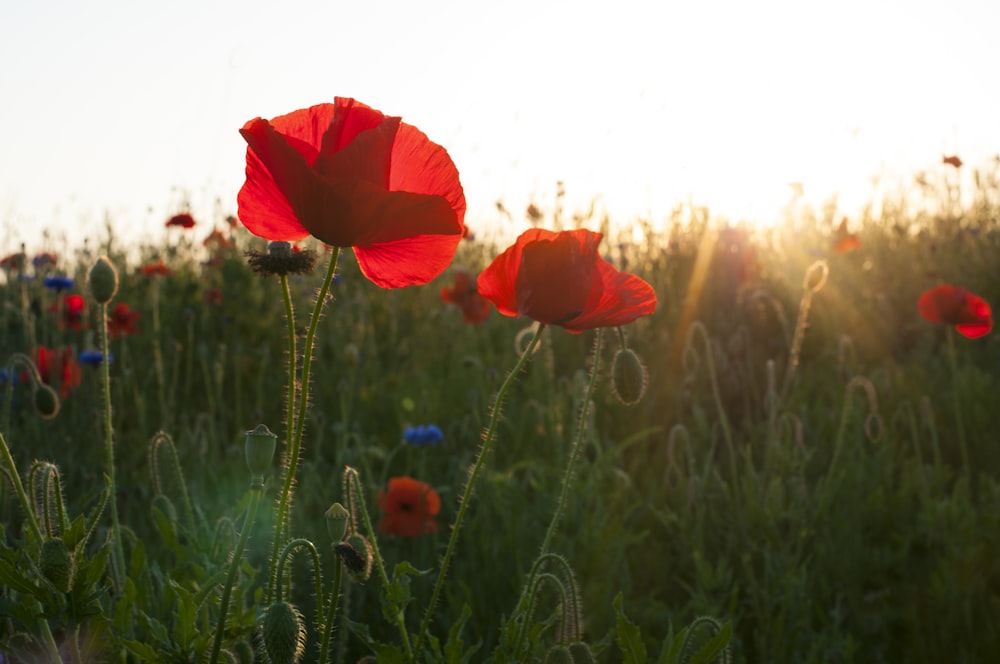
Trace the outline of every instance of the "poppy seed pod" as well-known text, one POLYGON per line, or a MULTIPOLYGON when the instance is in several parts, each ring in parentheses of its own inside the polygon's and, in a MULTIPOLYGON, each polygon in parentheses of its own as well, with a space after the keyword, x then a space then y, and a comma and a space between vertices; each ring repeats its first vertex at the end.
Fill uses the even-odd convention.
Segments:
POLYGON ((616 352, 612 362, 611 371, 611 385, 614 396, 625 405, 633 405, 639 402, 644 394, 648 383, 648 372, 642 361, 634 351, 628 348, 622 348, 616 352))
POLYGON ((89 289, 94 299, 101 304, 107 304, 113 298, 117 291, 119 283, 117 271, 107 256, 101 256, 90 270, 88 277, 89 289))
POLYGON ((51 538, 43 542, 39 558, 39 568, 44 576, 61 592, 65 593, 69 591, 71 583, 73 562, 71 554, 65 542, 60 538, 51 538))
POLYGON ((58 414, 60 407, 60 400, 58 395, 52 387, 40 382, 34 392, 34 400, 36 411, 42 419, 52 419, 58 414))
POLYGON ((305 639, 305 630, 301 615, 295 607, 286 602, 276 602, 269 607, 263 621, 262 631, 265 650, 272 664, 293 664, 299 661, 304 653, 305 639))
POLYGON ((263 423, 251 430, 246 432, 245 443, 245 452, 247 464, 251 475, 251 485, 263 486, 263 476, 270 468, 276 445, 277 436, 270 431, 263 423))
POLYGON ((343 539, 348 527, 350 518, 350 514, 344 506, 340 502, 335 502, 324 514, 328 531, 333 542, 337 543, 343 539))

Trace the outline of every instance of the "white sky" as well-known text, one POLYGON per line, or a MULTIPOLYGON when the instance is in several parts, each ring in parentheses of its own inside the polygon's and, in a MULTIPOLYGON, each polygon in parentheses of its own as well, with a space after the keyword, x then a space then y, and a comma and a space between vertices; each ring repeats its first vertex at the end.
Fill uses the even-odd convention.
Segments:
POLYGON ((187 198, 206 231, 214 219, 235 212, 235 195, 243 181, 245 144, 237 132, 243 123, 348 95, 415 125, 449 150, 463 177, 473 229, 502 220, 493 205, 500 198, 518 215, 530 199, 550 206, 558 179, 565 181, 569 205, 581 207, 597 194, 619 222, 647 214, 660 219, 678 202, 691 198, 731 217, 773 217, 797 180, 818 200, 837 190, 848 205, 870 193, 870 176, 938 168, 942 154, 956 153, 974 167, 1000 151, 999 3, 989 0, 841 0, 835 3, 802 0, 502 1, 449 0, 352 2, 176 0, 156 3, 114 0, 19 2, 0 0, 0 124, 6 132, 0 150, 0 248, 37 237, 41 227, 75 236, 101 234, 106 214, 124 240, 163 235, 163 221, 187 198))

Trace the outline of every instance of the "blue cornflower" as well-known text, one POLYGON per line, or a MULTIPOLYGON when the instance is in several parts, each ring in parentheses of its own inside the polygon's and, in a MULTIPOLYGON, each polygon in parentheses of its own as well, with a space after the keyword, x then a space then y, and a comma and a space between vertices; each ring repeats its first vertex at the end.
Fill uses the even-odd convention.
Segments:
MULTIPOLYGON (((101 365, 103 358, 103 354, 101 351, 93 350, 80 351, 78 360, 82 364, 90 366, 97 367, 101 365)), ((113 363, 114 358, 113 354, 109 352, 108 357, 109 364, 113 363)))
POLYGON ((44 286, 49 289, 58 292, 72 288, 74 284, 74 280, 69 276, 50 276, 45 278, 43 282, 44 286))
POLYGON ((444 436, 442 431, 437 425, 427 425, 409 426, 405 428, 403 436, 408 444, 421 447, 426 446, 436 445, 442 441, 444 436))

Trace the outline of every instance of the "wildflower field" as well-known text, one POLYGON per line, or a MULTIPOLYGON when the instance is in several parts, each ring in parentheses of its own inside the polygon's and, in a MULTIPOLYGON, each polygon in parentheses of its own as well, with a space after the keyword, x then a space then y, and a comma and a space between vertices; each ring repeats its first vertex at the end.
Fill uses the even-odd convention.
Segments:
POLYGON ((956 156, 932 165, 913 188, 849 220, 835 209, 799 210, 771 229, 753 229, 684 207, 663 224, 532 206, 497 237, 467 217, 457 170, 444 151, 417 130, 349 99, 247 124, 247 183, 226 220, 172 216, 162 244, 124 248, 111 235, 81 247, 25 247, 3 258, 0 395, 0 511, 0 662, 56 662, 987 662, 1000 648, 1000 428, 996 423, 1000 352, 989 306, 1000 301, 1000 163, 981 168, 963 200, 956 156))

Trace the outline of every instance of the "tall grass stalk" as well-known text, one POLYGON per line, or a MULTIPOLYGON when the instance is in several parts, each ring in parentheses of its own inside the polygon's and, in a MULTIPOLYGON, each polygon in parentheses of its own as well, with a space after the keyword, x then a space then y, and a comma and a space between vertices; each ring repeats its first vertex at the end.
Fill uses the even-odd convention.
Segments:
POLYGON ((952 376, 952 395, 955 414, 962 465, 964 471, 970 482, 972 482, 970 460, 961 405, 960 382, 954 339, 955 332, 950 326, 947 330, 947 349, 948 359, 952 376))
POLYGON ((435 584, 419 628, 416 641, 410 661, 415 662, 419 660, 423 643, 428 630, 433 612, 441 593, 451 559, 454 554, 458 538, 473 490, 495 438, 505 398, 509 389, 524 368, 534 352, 546 327, 545 323, 539 323, 531 340, 527 345, 515 365, 501 385, 494 399, 490 421, 484 437, 484 442, 471 470, 459 504, 459 508, 435 584))
POLYGON ((121 530, 118 511, 115 474, 115 465, 109 365, 109 345, 107 319, 107 301, 100 303, 100 316, 99 327, 102 358, 101 365, 101 377, 103 396, 103 414, 105 434, 105 443, 107 459, 107 471, 110 487, 110 507, 112 522, 112 535, 114 542, 113 557, 113 572, 115 576, 116 588, 120 591, 124 588, 124 579, 126 575, 124 552, 121 539, 121 530))
POLYGON ((803 292, 800 302, 799 313, 789 354, 782 387, 780 394, 780 401, 783 402, 789 395, 799 361, 804 334, 807 326, 812 297, 824 287, 829 275, 829 267, 825 260, 815 261, 807 270, 803 280, 803 292))

